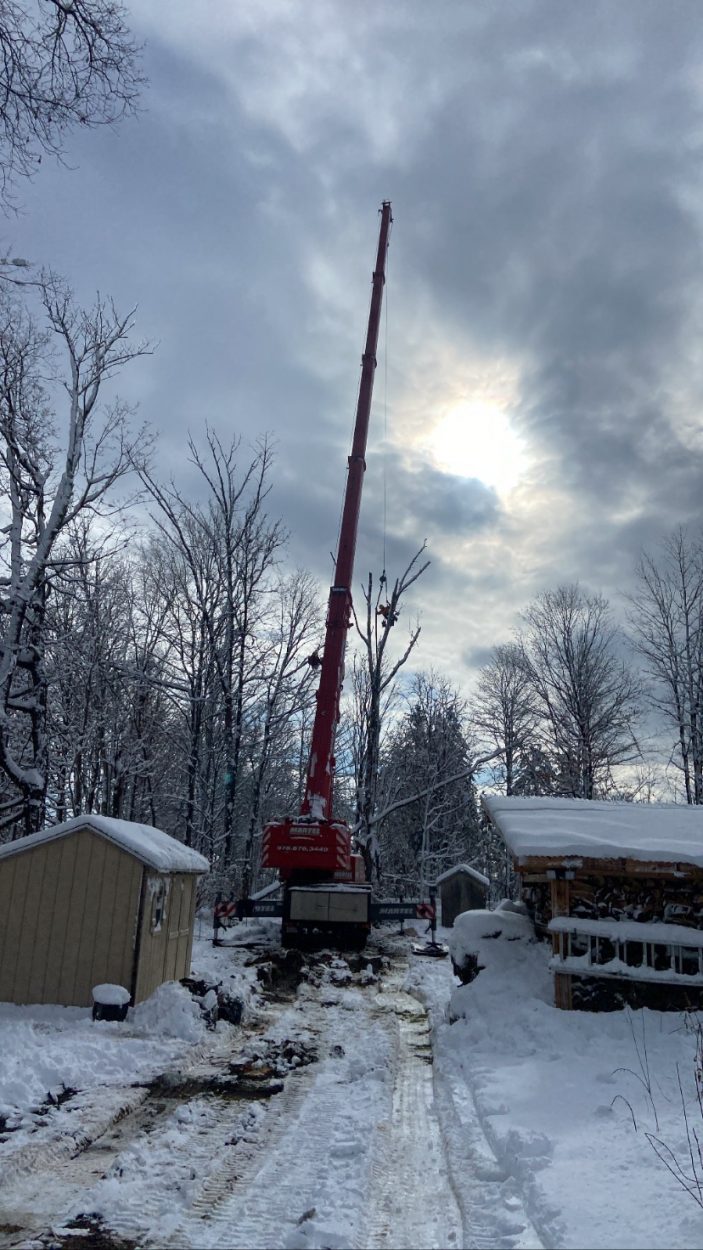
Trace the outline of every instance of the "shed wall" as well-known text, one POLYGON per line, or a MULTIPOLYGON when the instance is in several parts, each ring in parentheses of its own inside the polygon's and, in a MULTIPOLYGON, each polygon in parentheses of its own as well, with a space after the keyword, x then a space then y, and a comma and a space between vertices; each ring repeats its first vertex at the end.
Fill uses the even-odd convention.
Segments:
POLYGON ((467 910, 486 908, 486 890, 479 881, 465 873, 458 873, 440 883, 441 914, 442 924, 445 928, 453 926, 456 916, 467 910))
POLYGON ((119 983, 130 989, 133 977, 137 915, 143 868, 135 858, 85 829, 0 860, 0 1001, 91 1006, 93 985, 103 982, 119 983))
POLYGON ((180 979, 189 975, 192 949, 197 877, 192 874, 178 874, 168 877, 146 870, 143 896, 134 1003, 144 1001, 163 981, 180 979))

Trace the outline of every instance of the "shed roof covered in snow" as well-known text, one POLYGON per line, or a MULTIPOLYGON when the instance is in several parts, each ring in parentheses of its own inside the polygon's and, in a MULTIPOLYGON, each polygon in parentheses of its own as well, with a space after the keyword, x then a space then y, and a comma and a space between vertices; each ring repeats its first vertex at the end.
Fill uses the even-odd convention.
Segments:
POLYGON ((151 826, 92 814, 78 816, 25 837, 0 846, 0 860, 22 853, 33 847, 59 839, 79 830, 88 829, 129 853, 149 867, 163 873, 208 873, 210 864, 207 859, 168 834, 151 826))
POLYGON ((438 885, 450 879, 456 874, 469 876, 478 883, 488 888, 490 885, 489 879, 482 873, 476 869, 468 865, 462 863, 453 866, 440 875, 436 879, 436 884, 438 885))
POLYGON ((703 807, 666 804, 643 804, 560 798, 484 796, 484 804, 509 849, 519 862, 534 858, 552 859, 570 857, 594 860, 625 859, 647 862, 692 864, 703 868, 703 807))

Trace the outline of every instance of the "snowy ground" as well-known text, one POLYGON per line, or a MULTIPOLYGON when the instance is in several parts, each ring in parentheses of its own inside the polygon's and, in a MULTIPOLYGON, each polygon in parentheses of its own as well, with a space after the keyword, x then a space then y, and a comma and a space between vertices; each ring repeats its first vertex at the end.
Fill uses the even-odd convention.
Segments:
POLYGON ((473 1247, 700 1247, 703 1243, 703 1213, 657 1159, 644 1133, 654 1131, 681 1159, 687 1147, 676 1074, 679 1065, 694 1126, 702 1121, 693 1101, 694 1038, 680 1016, 648 1012, 591 1015, 554 1010, 544 944, 491 939, 482 944, 484 970, 471 985, 458 988, 449 963, 412 956, 409 939, 385 936, 373 945, 391 958, 379 979, 334 960, 308 974, 296 991, 262 994, 251 959, 272 947, 276 928, 262 923, 238 929, 238 946, 214 951, 205 939, 195 945, 194 974, 224 982, 246 1002, 243 1024, 206 1031, 197 1007, 181 987, 166 986, 122 1025, 95 1024, 84 1011, 0 1006, 0 1111, 7 1123, 0 1137, 0 1246, 73 1246, 68 1225, 85 1213, 113 1233, 115 1246, 332 1248, 473 1247), (225 1094, 232 1064, 250 1077, 248 1096, 225 1094), (160 1073, 173 1073, 174 1086, 147 1084, 160 1073))
MULTIPOLYGON (((504 939, 486 939, 480 945, 481 961, 487 965, 472 984, 459 988, 449 969, 412 968, 407 983, 429 1006, 434 1025, 435 1082, 451 1156, 457 1149, 477 1171, 502 1178, 505 1244, 579 1248, 699 1248, 703 1243, 703 1211, 658 1160, 646 1133, 655 1134, 692 1173, 677 1073, 681 1073, 690 1125, 703 1141, 703 1121, 694 1095, 695 1036, 683 1015, 649 1011, 602 1013, 563 1012, 553 1008, 547 944, 514 939, 524 921, 510 914, 504 939), (452 1014, 460 1017, 450 1024, 445 1010, 450 994, 452 1014)), ((697 1158, 697 1172, 703 1181, 703 1167, 697 1158)))

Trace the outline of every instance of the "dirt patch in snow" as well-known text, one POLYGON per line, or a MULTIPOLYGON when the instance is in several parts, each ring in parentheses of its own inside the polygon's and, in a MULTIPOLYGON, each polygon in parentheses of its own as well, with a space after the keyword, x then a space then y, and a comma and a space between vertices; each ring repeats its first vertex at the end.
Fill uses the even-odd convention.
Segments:
POLYGON ((307 1066, 319 1060, 315 1046, 301 1039, 289 1039, 281 1040, 263 1039, 260 1045, 253 1045, 242 1058, 229 1064, 227 1074, 214 1072, 196 1075, 171 1072, 160 1075, 149 1085, 150 1098, 174 1101, 185 1101, 196 1097, 209 1096, 231 1100, 266 1099, 283 1091, 283 1078, 293 1071, 307 1066))
POLYGON ((138 1242, 111 1232, 97 1215, 79 1215, 75 1220, 70 1221, 64 1228, 43 1236, 33 1244, 45 1246, 49 1250, 137 1250, 138 1242))
POLYGON ((159 1078, 150 1086, 150 1093, 153 1098, 182 1102, 195 1098, 209 1095, 222 1099, 257 1099, 270 1097, 281 1092, 283 1088, 283 1082, 262 1077, 258 1079, 246 1079, 212 1075, 182 1078, 177 1075, 159 1078))

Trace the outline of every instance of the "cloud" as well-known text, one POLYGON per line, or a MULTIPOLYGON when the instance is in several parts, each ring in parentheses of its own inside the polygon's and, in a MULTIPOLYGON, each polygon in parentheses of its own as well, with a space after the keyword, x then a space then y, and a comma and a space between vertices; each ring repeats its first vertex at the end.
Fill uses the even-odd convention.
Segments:
POLYGON ((371 495, 378 513, 379 489, 385 479, 388 515, 393 526, 442 541, 446 535, 465 537, 494 523, 501 508, 495 491, 476 479, 457 476, 440 470, 416 457, 388 451, 383 459, 380 453, 371 453, 368 460, 371 495))
POLYGON ((463 662, 468 669, 473 670, 479 669, 489 664, 493 657, 494 652, 493 647, 485 646, 468 647, 462 657, 463 662))
POLYGON ((113 292, 121 306, 139 303, 138 329, 160 345, 119 383, 159 432, 159 469, 183 473, 185 436, 211 423, 224 441, 239 433, 246 444, 268 430, 278 445, 271 502, 290 531, 290 560, 311 567, 325 585, 337 529, 368 307, 378 204, 391 197, 395 212, 356 572, 402 569, 426 537, 432 564, 413 596, 429 658, 463 683, 494 641, 505 641, 525 604, 543 588, 574 579, 615 599, 630 581, 639 550, 679 523, 698 519, 703 474, 701 321, 703 280, 700 168, 703 33, 694 7, 644 0, 563 5, 537 0, 519 4, 384 5, 263 0, 253 7, 212 0, 205 9, 172 0, 167 24, 158 0, 144 0, 132 13, 137 35, 147 37, 147 112, 117 130, 75 135, 66 168, 45 165, 27 198, 27 214, 7 232, 14 251, 63 269, 88 298, 96 287, 113 292), (457 395, 488 391, 497 396, 529 452, 518 489, 501 497, 477 480, 439 471, 423 448, 427 433, 457 395))

